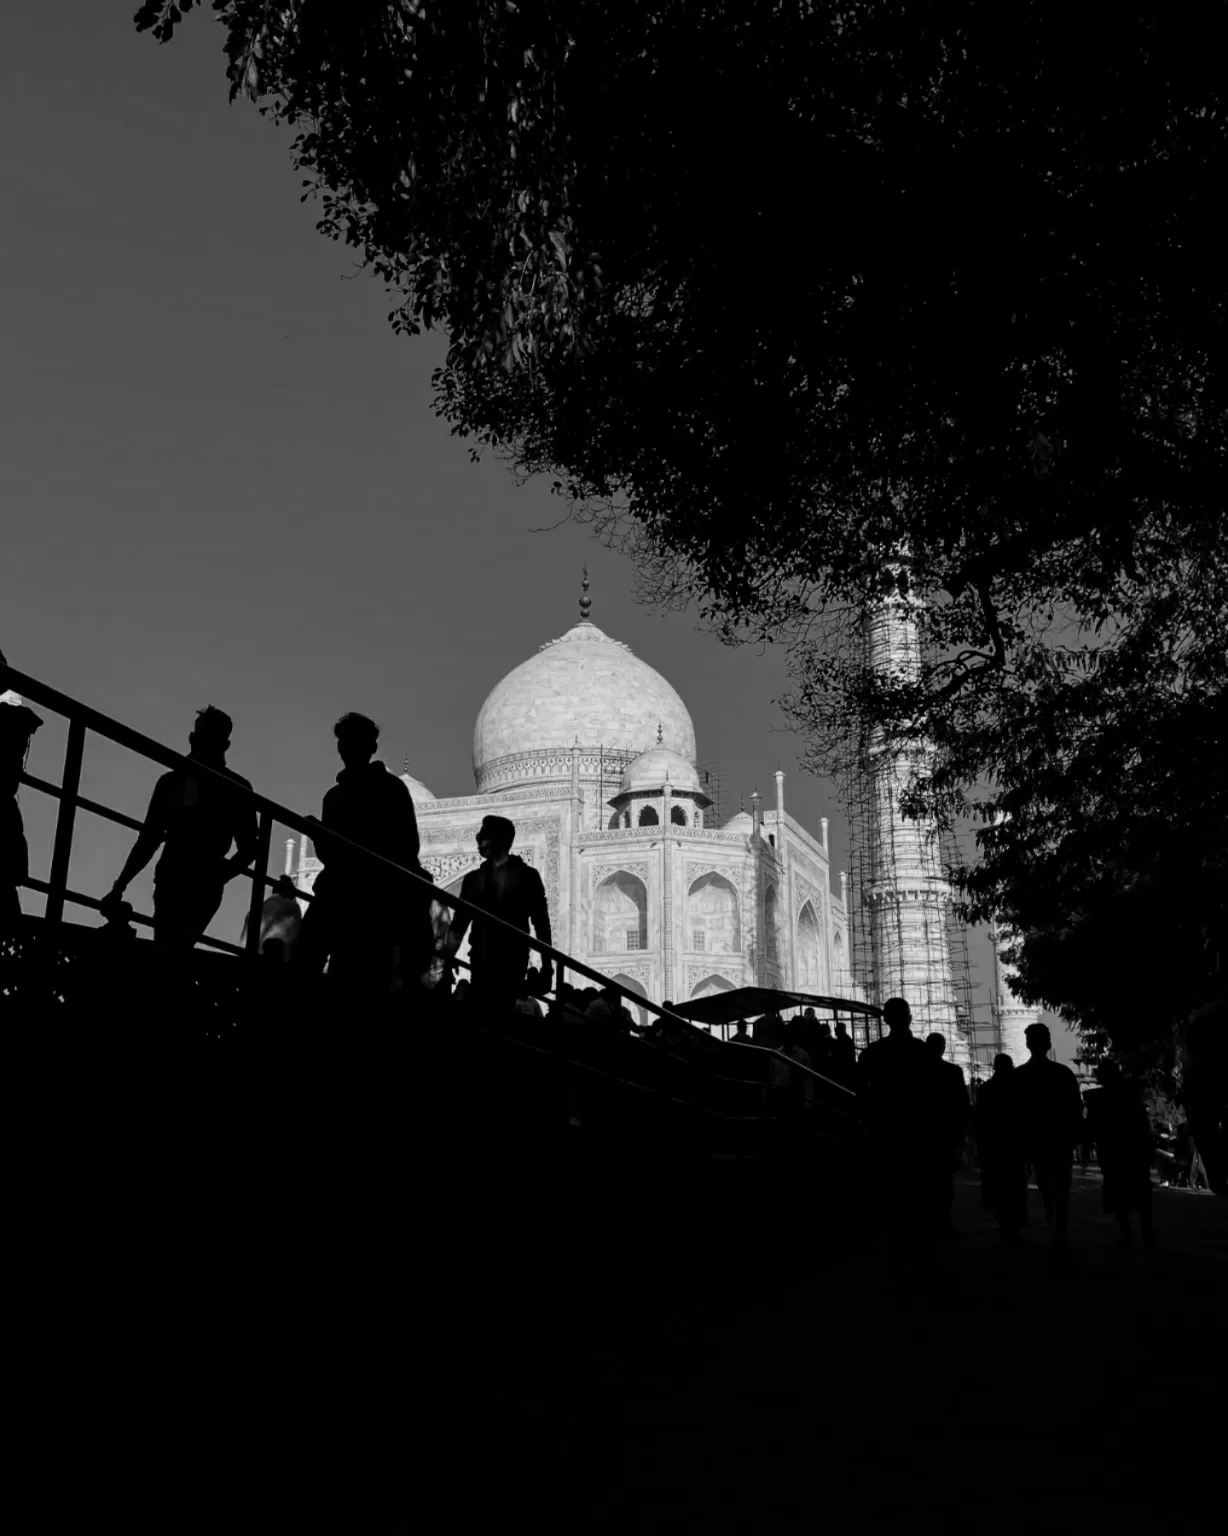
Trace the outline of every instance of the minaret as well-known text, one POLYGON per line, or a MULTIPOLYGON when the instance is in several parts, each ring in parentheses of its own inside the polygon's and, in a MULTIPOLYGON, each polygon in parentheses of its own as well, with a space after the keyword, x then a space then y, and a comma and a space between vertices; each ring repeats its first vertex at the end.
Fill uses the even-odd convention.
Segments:
POLYGON ((992 1009, 996 1053, 1008 1054, 1018 1067, 1031 1059, 1023 1033, 1029 1025, 1041 1022, 1041 1009, 1025 1004, 1018 998, 1013 989, 1013 982, 1017 979, 1013 970, 1004 960, 1004 951, 1012 944, 1012 935, 995 922, 990 932, 993 954, 994 991, 992 1009))
MULTIPOLYGON (((973 1064, 968 1041, 956 1024, 956 1002, 945 920, 952 893, 941 872, 936 826, 928 821, 905 819, 898 809, 913 767, 924 759, 924 746, 899 747, 880 726, 871 731, 862 759, 869 790, 868 880, 859 897, 869 908, 872 961, 872 1000, 881 1004, 894 995, 904 997, 911 1007, 914 1034, 942 1033, 947 1039, 947 1058, 966 1070, 973 1064)), ((876 672, 903 680, 919 678, 921 665, 920 643, 910 598, 896 587, 869 607, 864 621, 867 662, 876 672)), ((897 580, 907 572, 907 561, 898 558, 889 568, 897 580)))

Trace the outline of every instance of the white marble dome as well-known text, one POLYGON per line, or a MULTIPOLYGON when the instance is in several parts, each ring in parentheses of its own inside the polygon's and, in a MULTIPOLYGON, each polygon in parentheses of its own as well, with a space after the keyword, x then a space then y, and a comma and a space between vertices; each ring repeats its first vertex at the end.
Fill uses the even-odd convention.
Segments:
POLYGON ((624 773, 621 784, 621 790, 659 789, 667 780, 673 789, 700 791, 699 774, 691 761, 663 746, 654 746, 632 762, 624 773))
POLYGON ((408 787, 412 800, 415 805, 436 800, 435 794, 426 786, 412 776, 407 771, 399 776, 401 780, 408 787))
POLYGON ((681 697, 659 673, 585 619, 507 674, 490 693, 479 711, 474 730, 474 771, 479 790, 483 789, 484 771, 495 761, 523 754, 570 751, 571 746, 643 752, 659 743, 688 764, 695 760, 695 729, 681 697))

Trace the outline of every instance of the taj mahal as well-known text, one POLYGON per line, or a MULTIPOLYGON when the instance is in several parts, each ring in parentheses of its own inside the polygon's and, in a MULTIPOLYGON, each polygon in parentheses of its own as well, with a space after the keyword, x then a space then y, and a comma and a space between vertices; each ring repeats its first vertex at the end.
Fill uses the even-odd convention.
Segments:
MULTIPOLYGON (((593 623, 586 577, 578 623, 511 670, 490 692, 478 712, 473 735, 474 794, 441 797, 406 772, 421 837, 421 863, 438 886, 458 895, 463 876, 479 864, 474 835, 485 814, 501 814, 516 823, 515 852, 543 876, 555 945, 648 1000, 680 1002, 747 985, 863 1000, 867 991, 852 972, 848 881, 842 871, 833 889, 826 816, 815 835, 786 810, 785 774, 776 769, 772 804, 752 795, 750 808, 717 825, 698 770, 695 731, 685 703, 666 678, 593 623)), ((873 908, 875 936, 871 1002, 899 992, 910 998, 917 1026, 945 1033, 951 1059, 966 1068, 972 1061, 971 1045, 956 1020, 949 970, 927 932, 926 910, 937 913, 950 892, 918 856, 916 838, 903 840, 913 853, 894 871, 880 863, 866 905, 873 908), (907 915, 908 923, 883 923, 887 911, 907 915)), ((298 888, 309 892, 322 865, 304 839, 293 870, 298 888)))

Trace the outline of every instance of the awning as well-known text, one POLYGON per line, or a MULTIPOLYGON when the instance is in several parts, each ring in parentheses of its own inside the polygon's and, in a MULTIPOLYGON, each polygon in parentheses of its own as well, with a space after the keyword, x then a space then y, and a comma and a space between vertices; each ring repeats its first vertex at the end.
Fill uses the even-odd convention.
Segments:
POLYGON ((708 1025, 725 1025, 795 1007, 811 1007, 818 1011, 881 1017, 882 1010, 879 1006, 859 1001, 759 987, 743 987, 717 993, 687 1002, 672 1005, 672 1011, 686 1019, 708 1025))

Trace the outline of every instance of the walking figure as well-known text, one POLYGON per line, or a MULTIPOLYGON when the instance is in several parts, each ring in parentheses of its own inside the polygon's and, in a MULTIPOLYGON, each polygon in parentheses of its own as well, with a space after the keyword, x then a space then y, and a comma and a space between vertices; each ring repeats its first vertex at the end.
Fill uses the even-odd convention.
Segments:
POLYGON ((885 1038, 865 1046, 857 1066, 858 1094, 866 1127, 870 1157, 888 1229, 887 1272, 889 1280, 901 1279, 909 1262, 915 1275, 925 1274, 929 1263, 929 1234, 936 1186, 940 1185, 946 1144, 943 1092, 936 1058, 911 1031, 911 1008, 903 998, 888 999, 882 1015, 889 1032, 885 1038))
POLYGON ((1099 1088, 1087 1092, 1087 1137, 1095 1143, 1103 1177, 1102 1196, 1104 1213, 1114 1215, 1119 1228, 1119 1243, 1126 1246, 1133 1241, 1129 1212, 1138 1213, 1144 1249, 1153 1249, 1151 1164, 1153 1149, 1153 1136, 1141 1094, 1124 1077, 1117 1063, 1105 1060, 1094 1069, 1099 1088))
POLYGON ((938 1073, 942 1103, 943 1138, 946 1151, 944 1166, 936 1173, 934 1221, 935 1230, 949 1236, 954 1235, 952 1217, 954 1197, 954 1173, 966 1138, 971 1110, 967 1087, 962 1070, 957 1064, 943 1060, 947 1041, 942 1033, 934 1032, 926 1036, 925 1046, 933 1054, 938 1073))
POLYGON ((1031 1059, 1011 1074, 1012 1095, 1017 1112, 1026 1161, 1032 1167, 1052 1236, 1052 1256, 1055 1264, 1069 1265, 1068 1220, 1074 1150, 1082 1134, 1083 1105, 1076 1075, 1068 1067, 1047 1058, 1051 1047, 1050 1030, 1043 1024, 1030 1024, 1024 1032, 1031 1059))
MULTIPOLYGON (((525 989, 530 950, 528 938, 530 924, 536 937, 549 946, 552 942, 550 919, 545 891, 539 873, 512 851, 516 826, 505 817, 487 815, 476 833, 476 841, 483 863, 464 877, 460 897, 524 933, 511 933, 504 927, 457 910, 450 925, 446 947, 448 958, 454 957, 472 921, 470 1004, 501 1014, 508 1012, 525 989)), ((551 991, 553 968, 551 958, 543 955, 541 972, 534 989, 543 993, 551 991)))
POLYGON ((29 856, 23 821, 17 797, 33 733, 45 722, 13 692, 0 693, 0 846, 0 933, 16 926, 21 916, 19 889, 29 876, 29 856))
POLYGON ((408 786, 375 757, 380 727, 367 717, 352 712, 338 720, 333 730, 343 767, 324 799, 315 852, 324 867, 317 877, 299 938, 300 961, 308 972, 321 972, 327 963, 330 976, 354 993, 380 998, 417 984, 428 969, 433 945, 429 889, 388 867, 384 860, 427 878, 419 863, 419 832, 408 786), (347 844, 374 852, 380 859, 367 859, 347 844))
POLYGON ((163 851, 155 869, 153 898, 155 949, 175 954, 195 947, 220 908, 226 883, 250 865, 257 851, 256 814, 249 793, 252 785, 225 764, 233 726, 230 717, 212 705, 199 711, 189 738, 188 765, 165 772, 155 784, 143 827, 115 883, 102 904, 104 916, 118 908, 132 879, 146 868, 161 846, 163 851))
POLYGON ((980 1085, 974 1110, 978 1154, 981 1172, 981 1207, 993 1213, 1002 1241, 1013 1245, 1020 1242, 1020 1231, 1026 1221, 1028 1187, 1018 1115, 1012 1091, 1013 1058, 1003 1053, 994 1057, 992 1078, 980 1085))

